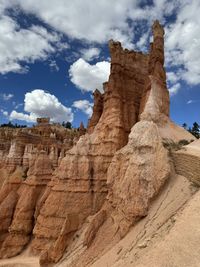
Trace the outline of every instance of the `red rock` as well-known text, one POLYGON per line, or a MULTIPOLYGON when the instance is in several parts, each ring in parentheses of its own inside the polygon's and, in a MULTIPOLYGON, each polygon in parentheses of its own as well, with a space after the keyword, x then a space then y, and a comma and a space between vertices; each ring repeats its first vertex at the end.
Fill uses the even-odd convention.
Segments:
MULTIPOLYGON (((166 85, 166 77, 164 67, 164 31, 157 20, 153 26, 154 41, 148 54, 123 49, 119 42, 110 41, 109 45, 111 56, 111 69, 108 82, 104 83, 104 94, 96 90, 94 94, 94 101, 93 114, 89 123, 88 132, 77 140, 80 136, 78 132, 73 135, 57 126, 51 126, 45 121, 39 121, 39 125, 30 130, 32 132, 21 131, 12 143, 6 164, 10 172, 20 166, 27 176, 26 180, 17 185, 17 194, 10 195, 8 202, 2 202, 2 207, 7 207, 9 200, 14 211, 5 216, 9 222, 6 227, 10 224, 8 232, 4 231, 3 243, 0 252, 0 257, 9 257, 20 253, 31 239, 31 252, 41 255, 40 264, 45 265, 58 262, 68 245, 73 244, 74 233, 78 230, 81 232, 88 216, 94 216, 87 228, 82 242, 89 247, 85 254, 75 262, 76 266, 85 266, 90 256, 98 256, 102 249, 123 237, 134 223, 147 214, 152 198, 157 195, 170 174, 170 165, 167 151, 162 144, 163 138, 178 140, 184 136, 187 139, 192 139, 191 135, 173 124, 169 118, 169 95, 166 85), (104 229, 106 234, 102 239, 98 237, 98 232, 104 229), (90 249, 92 243, 98 249, 94 252, 90 249), (77 143, 70 149, 73 143, 77 143), (13 212, 12 221, 10 216, 13 212), (102 244, 102 240, 107 242, 102 244)), ((12 190, 8 190, 8 194, 12 194, 12 190)))

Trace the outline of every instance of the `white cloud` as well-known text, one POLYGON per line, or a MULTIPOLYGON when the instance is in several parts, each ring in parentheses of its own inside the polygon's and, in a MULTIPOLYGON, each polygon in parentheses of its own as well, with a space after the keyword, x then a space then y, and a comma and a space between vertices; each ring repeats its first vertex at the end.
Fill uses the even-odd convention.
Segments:
POLYGON ((102 83, 107 81, 110 73, 110 63, 106 61, 98 62, 94 65, 87 63, 84 59, 80 58, 70 66, 69 73, 70 78, 73 83, 79 88, 84 91, 95 91, 93 90, 98 89, 102 92, 103 91, 103 87, 102 83))
POLYGON ((142 51, 144 51, 146 48, 146 44, 147 44, 149 40, 148 41, 149 36, 149 32, 148 31, 142 35, 136 44, 137 48, 138 48, 142 51))
POLYGON ((19 120, 29 122, 36 122, 37 115, 36 117, 35 114, 27 114, 20 112, 18 112, 14 110, 10 113, 9 117, 11 121, 14 120, 19 120))
POLYGON ((7 111, 3 111, 3 115, 7 117, 8 116, 8 112, 7 111))
POLYGON ((51 121, 58 122, 67 121, 72 122, 73 120, 73 114, 71 108, 68 108, 61 104, 57 98, 55 96, 40 89, 36 89, 32 91, 25 94, 24 105, 24 111, 28 113, 21 113, 14 110, 11 112, 10 117, 11 120, 24 120, 28 122, 35 122, 36 118, 39 117, 50 117, 51 121))
POLYGON ((178 74, 171 71, 166 73, 167 79, 167 81, 173 84, 177 82, 180 78, 178 74))
POLYGON ((99 55, 101 51, 99 48, 91 48, 87 49, 82 49, 81 52, 83 59, 87 60, 85 61, 90 61, 96 58, 98 58, 99 55))
MULTIPOLYGON (((181 1, 185 1, 183 0, 153 0, 151 5, 148 0, 147 2, 146 0, 146 5, 144 5, 145 3, 143 0, 143 7, 139 7, 138 4, 134 9, 134 10, 129 9, 129 14, 130 18, 137 21, 138 20, 143 20, 147 21, 149 25, 151 25, 153 21, 157 19, 163 23, 165 22, 165 16, 167 16, 173 13, 180 5, 181 1)), ((140 1, 136 2, 139 3, 140 3, 140 1)))
POLYGON ((6 117, 8 116, 8 111, 6 111, 3 109, 0 110, 2 114, 6 117))
POLYGON ((2 99, 5 101, 7 101, 14 97, 14 95, 10 93, 6 94, 7 93, 2 93, 4 94, 1 94, 2 99))
POLYGON ((187 104, 191 104, 199 102, 199 100, 189 100, 188 99, 187 104))
POLYGON ((83 112, 90 117, 92 115, 92 111, 93 103, 91 103, 87 100, 77 100, 79 101, 74 101, 73 106, 74 107, 81 110, 83 112))
POLYGON ((179 83, 174 84, 171 88, 170 86, 169 90, 170 96, 173 96, 177 94, 181 87, 181 84, 179 83))
POLYGON ((62 0, 52 0, 48 1, 34 0, 15 0, 14 2, 19 4, 24 11, 33 13, 41 19, 56 29, 66 34, 72 38, 83 39, 92 42, 105 43, 110 39, 114 39, 116 38, 123 43, 126 47, 130 47, 133 39, 133 28, 128 23, 128 19, 130 14, 130 10, 134 11, 137 4, 137 0, 100 0, 87 0, 83 1, 79 0, 70 1, 62 0))
POLYGON ((27 63, 32 63, 36 60, 45 60, 50 54, 55 52, 57 48, 60 49, 60 45, 59 43, 61 39, 60 35, 54 32, 49 32, 43 27, 34 25, 30 27, 25 29, 20 27, 18 23, 12 18, 6 15, 5 11, 2 6, 0 8, 0 65, 0 73, 5 74, 9 72, 15 72, 22 73, 28 71, 28 67, 23 65, 27 63))
MULTIPOLYGON (((10 71, 17 72, 26 72, 27 68, 21 63, 26 62, 33 62, 37 59, 46 59, 50 53, 54 53, 56 49, 65 49, 70 48, 68 44, 59 42, 60 35, 48 31, 43 27, 35 26, 25 29, 21 29, 17 23, 4 12, 6 6, 13 7, 17 5, 25 12, 33 14, 56 30, 67 35, 71 39, 76 39, 89 42, 89 47, 105 43, 112 38, 121 41, 124 47, 130 48, 134 48, 133 43, 135 41, 136 47, 141 49, 146 43, 149 36, 146 31, 148 24, 148 29, 154 19, 159 19, 161 23, 165 24, 166 40, 165 46, 166 50, 166 64, 169 69, 169 80, 172 91, 177 91, 178 85, 182 80, 186 81, 188 84, 195 85, 200 83, 200 33, 199 29, 200 21, 200 2, 195 0, 153 0, 151 5, 149 1, 127 0, 92 0, 87 0, 83 1, 79 0, 70 1, 62 0, 8 0, 0 0, 0 14, 2 15, 0 20, 0 73, 6 73, 10 71), (173 15, 175 19, 174 23, 170 24, 171 19, 167 21, 166 16, 173 15), (170 70, 170 67, 175 67, 174 76, 170 70), (176 68, 180 69, 179 73, 176 73, 176 68), (136 35, 139 39, 135 40, 136 35)), ((97 78, 96 76, 93 83, 88 81, 88 75, 86 75, 86 81, 80 82, 83 78, 81 75, 80 65, 82 64, 83 70, 91 74, 91 65, 86 68, 86 62, 80 62, 80 58, 71 67, 76 65, 77 69, 75 75, 72 72, 71 79, 77 86, 83 90, 90 91, 95 89, 97 78)), ((99 54, 95 47, 81 52, 82 60, 90 61, 99 54)), ((67 60, 71 60, 69 55, 67 60)))
POLYGON ((180 79, 185 80, 188 84, 195 85, 200 83, 200 30, 199 32, 200 18, 199 14, 200 12, 200 2, 193 0, 189 1, 185 0, 181 2, 178 14, 175 23, 167 27, 166 28, 166 44, 165 42, 167 59, 166 61, 168 66, 174 66, 182 69, 180 79))

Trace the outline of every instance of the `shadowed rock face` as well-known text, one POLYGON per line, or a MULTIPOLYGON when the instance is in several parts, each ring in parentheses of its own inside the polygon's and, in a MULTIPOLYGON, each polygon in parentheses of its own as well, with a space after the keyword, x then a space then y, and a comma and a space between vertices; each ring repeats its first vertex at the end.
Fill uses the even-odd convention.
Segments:
MULTIPOLYGON (((102 114, 103 110, 103 94, 100 93, 98 89, 96 89, 93 94, 94 100, 93 113, 90 119, 89 118, 88 126, 88 130, 87 128, 88 133, 92 133, 100 118, 102 114)), ((105 88, 105 83, 104 86, 105 88)))
MULTIPOLYGON (((5 216, 7 221, 2 232, 2 245, 0 251, 0 257, 10 257, 21 252, 31 239, 30 245, 32 253, 41 254, 41 264, 55 263, 61 258, 67 246, 72 245, 74 233, 81 229, 89 215, 95 215, 85 234, 83 243, 88 246, 93 242, 100 227, 105 230, 108 245, 114 235, 120 238, 125 235, 131 226, 139 219, 147 214, 151 199, 156 196, 170 174, 170 167, 166 150, 162 147, 162 131, 166 126, 170 128, 172 124, 169 119, 169 95, 166 86, 166 79, 164 67, 164 31, 157 20, 153 26, 154 41, 148 54, 124 50, 119 42, 110 41, 109 45, 111 57, 111 68, 108 82, 104 84, 104 94, 96 90, 94 94, 94 103, 93 114, 89 123, 88 132, 80 138, 76 145, 66 152, 66 154, 60 153, 59 166, 52 172, 56 165, 57 153, 52 147, 49 158, 45 152, 40 153, 40 159, 29 160, 31 147, 27 147, 24 154, 24 164, 29 166, 26 182, 16 184, 13 190, 6 188, 10 196, 1 202, 0 211, 0 217, 10 201, 12 211, 5 216)), ((17 159, 21 159, 21 149, 15 154, 20 155, 17 159)), ((166 138, 174 138, 170 131, 166 138)), ((79 262, 78 266, 84 266, 84 262, 79 262)), ((174 127, 174 133, 178 129, 174 127)), ((15 151, 14 147, 10 153, 15 151)))

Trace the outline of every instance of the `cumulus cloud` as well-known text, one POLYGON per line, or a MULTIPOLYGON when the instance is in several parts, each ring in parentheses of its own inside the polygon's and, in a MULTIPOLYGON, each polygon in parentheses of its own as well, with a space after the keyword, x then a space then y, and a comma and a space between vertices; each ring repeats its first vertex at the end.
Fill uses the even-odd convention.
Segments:
POLYGON ((70 78, 73 83, 79 88, 84 91, 95 91, 93 90, 98 89, 102 92, 103 91, 103 87, 102 83, 107 81, 109 76, 110 70, 110 63, 106 61, 98 62, 96 64, 92 65, 85 61, 84 59, 80 58, 70 66, 69 73, 70 78))
POLYGON ((133 27, 128 22, 130 11, 137 7, 137 0, 117 0, 119 1, 112 0, 106 1, 108 0, 88 0, 82 1, 78 0, 70 1, 62 0, 41 1, 39 0, 15 0, 14 2, 20 5, 21 8, 26 12, 33 13, 41 19, 56 29, 66 34, 72 38, 83 39, 90 42, 106 43, 110 39, 114 39, 116 38, 124 44, 127 48, 130 47, 133 39, 133 27))
POLYGON ((180 80, 180 74, 178 71, 177 73, 172 71, 170 71, 166 73, 167 79, 167 83, 169 90, 170 96, 172 97, 176 95, 179 91, 181 87, 181 84, 179 80, 180 80))
MULTIPOLYGON (((50 26, 54 30, 66 35, 71 39, 77 39, 88 42, 90 49, 85 49, 79 50, 81 58, 74 63, 70 69, 71 80, 81 89, 87 91, 91 91, 100 85, 98 82, 99 78, 90 70, 97 72, 97 65, 91 65, 86 62, 96 58, 99 54, 98 48, 90 47, 95 44, 99 47, 110 39, 115 39, 121 41, 124 47, 133 49, 135 41, 135 47, 142 49, 148 41, 149 35, 146 31, 152 23, 153 19, 158 19, 165 25, 166 39, 165 45, 166 51, 166 65, 169 69, 170 88, 171 92, 177 92, 179 85, 182 80, 191 85, 195 85, 200 83, 200 33, 199 29, 200 21, 200 2, 195 0, 155 0, 151 1, 125 0, 100 0, 87 0, 83 1, 79 0, 70 1, 62 0, 25 0, 0 0, 0 32, 1 36, 0 45, 0 73, 15 72, 27 72, 27 67, 22 63, 33 62, 38 59, 46 59, 50 53, 54 53, 56 50, 69 48, 68 44, 59 41, 60 36, 56 33, 50 32, 41 26, 34 26, 24 29, 20 28, 18 24, 5 11, 6 7, 14 8, 16 6, 28 14, 31 13, 50 26), (83 80, 83 73, 86 72, 86 80, 83 80), (88 77, 94 78, 93 82, 88 81, 88 77), (167 17, 173 15, 173 24, 171 17, 168 21, 167 17), (169 68, 173 67, 173 73, 169 68), (177 74, 177 69, 181 70, 177 74)), ((71 60, 69 55, 68 60, 71 60)))
POLYGON ((77 100, 79 101, 74 101, 73 106, 74 107, 80 110, 90 117, 91 117, 92 113, 92 111, 93 103, 91 103, 87 100, 77 100))
POLYGON ((55 96, 40 89, 36 89, 32 91, 25 94, 24 105, 24 111, 28 113, 24 113, 18 112, 15 110, 13 110, 10 115, 10 119, 12 120, 16 119, 17 120, 23 120, 29 122, 35 122, 36 118, 39 117, 50 117, 51 121, 58 122, 67 121, 72 122, 73 120, 73 114, 71 108, 68 108, 60 103, 58 99, 55 96))
POLYGON ((36 118, 35 114, 27 114, 20 112, 18 112, 14 110, 10 113, 9 117, 11 121, 14 120, 18 120, 25 121, 29 123, 31 122, 35 122, 37 117, 36 118))
POLYGON ((170 25, 166 29, 166 40, 165 47, 166 45, 167 65, 170 66, 174 66, 182 69, 180 78, 188 83, 188 84, 195 85, 200 83, 200 32, 199 30, 200 18, 199 14, 200 10, 200 2, 194 0, 190 1, 182 1, 179 10, 175 23, 170 25))
MULTIPOLYGON (((14 19, 7 15, 6 10, 6 5, 3 0, 0 7, 0 36, 1 34, 0 43, 0 73, 5 74, 9 72, 23 73, 28 71, 28 67, 24 64, 28 63, 32 63, 36 60, 44 60, 50 55, 48 54, 55 53, 56 49, 60 50, 60 43, 59 45, 61 39, 60 35, 54 32, 49 32, 45 27, 33 25, 28 28, 21 28, 19 24, 14 19)), ((11 0, 10 6, 12 2, 11 0)))

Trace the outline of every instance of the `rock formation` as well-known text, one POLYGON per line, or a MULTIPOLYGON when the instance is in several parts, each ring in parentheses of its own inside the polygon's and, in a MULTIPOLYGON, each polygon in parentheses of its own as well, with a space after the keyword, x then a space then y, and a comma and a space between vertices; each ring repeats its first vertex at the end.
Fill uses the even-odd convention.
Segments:
MULTIPOLYGON (((7 192, 7 198, 2 198, 0 205, 0 218, 6 218, 2 231, 0 257, 11 257, 20 253, 28 244, 32 253, 40 256, 40 265, 54 264, 60 260, 67 248, 73 247, 76 239, 76 231, 80 234, 80 238, 84 248, 80 258, 76 256, 69 266, 85 266, 104 251, 125 236, 132 226, 140 219, 148 214, 149 206, 171 175, 173 169, 171 165, 168 152, 163 145, 163 139, 170 139, 174 140, 185 139, 192 140, 191 135, 171 122, 169 118, 169 95, 166 85, 166 77, 164 67, 164 30, 157 20, 153 26, 153 35, 154 39, 148 54, 123 49, 119 42, 110 41, 109 45, 111 57, 111 68, 108 82, 104 83, 104 91, 102 95, 97 89, 94 93, 94 101, 93 114, 90 120, 87 131, 70 150, 63 151, 64 138, 47 126, 48 122, 41 120, 33 133, 41 133, 44 126, 46 130, 44 135, 51 143, 38 139, 37 144, 40 148, 40 154, 36 158, 33 143, 18 140, 12 143, 6 164, 10 171, 16 170, 18 165, 26 167, 23 174, 27 177, 25 181, 17 183, 17 187, 3 186, 1 196, 7 192), (10 212, 5 212, 10 202, 11 208, 10 212)), ((22 133, 19 133, 20 139, 24 138, 22 133)))
POLYGON ((66 129, 58 125, 49 124, 49 120, 42 119, 38 119, 38 124, 32 128, 15 129, 5 128, 0 129, 1 142, 0 175, 1 173, 0 196, 0 211, 1 223, 0 236, 1 234, 0 244, 3 242, 0 253, 1 257, 9 257, 20 252, 30 239, 34 221, 34 217, 38 210, 38 202, 43 194, 44 189, 51 179, 53 170, 58 166, 60 157, 64 157, 65 152, 73 145, 75 139, 79 138, 81 133, 78 131, 66 129), (13 216, 16 218, 11 227, 13 216))
POLYGON ((88 133, 92 133, 92 132, 97 124, 102 114, 103 110, 103 93, 102 95, 98 89, 96 89, 93 94, 94 100, 94 102, 93 113, 90 119, 89 118, 88 127, 88 133))
POLYGON ((37 120, 38 124, 31 128, 26 128, 16 129, 4 127, 5 128, 0 128, 0 168, 2 164, 6 168, 8 172, 13 173, 17 166, 21 166, 25 170, 29 167, 29 163, 34 155, 38 153, 43 149, 46 151, 53 163, 54 167, 58 167, 58 160, 62 150, 64 153, 72 147, 77 141, 79 137, 85 133, 84 127, 81 131, 65 129, 61 125, 55 124, 50 124, 48 118, 38 118, 37 120))

